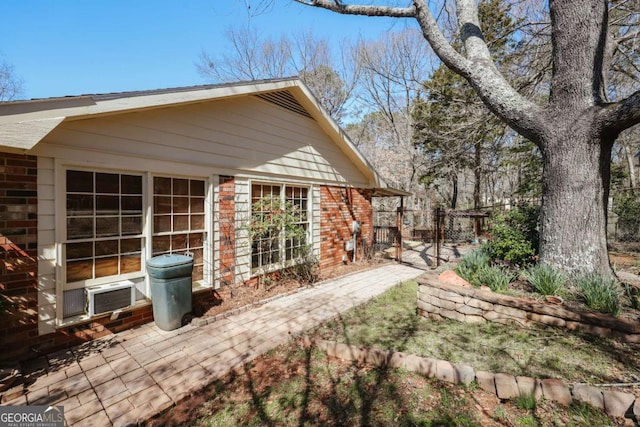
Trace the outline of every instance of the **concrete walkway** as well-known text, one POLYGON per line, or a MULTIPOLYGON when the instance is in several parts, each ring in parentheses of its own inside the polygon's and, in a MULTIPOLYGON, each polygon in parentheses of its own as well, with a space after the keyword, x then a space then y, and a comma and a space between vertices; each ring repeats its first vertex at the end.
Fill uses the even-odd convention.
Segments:
POLYGON ((45 356, 25 366, 26 394, 2 405, 63 405, 67 426, 82 426, 135 425, 166 409, 228 373, 231 369, 262 354, 295 336, 329 319, 382 293, 397 284, 420 275, 425 271, 404 265, 391 264, 318 284, 313 287, 272 301, 254 309, 198 327, 189 325, 173 331, 163 331, 152 323, 84 344, 69 350, 45 356))

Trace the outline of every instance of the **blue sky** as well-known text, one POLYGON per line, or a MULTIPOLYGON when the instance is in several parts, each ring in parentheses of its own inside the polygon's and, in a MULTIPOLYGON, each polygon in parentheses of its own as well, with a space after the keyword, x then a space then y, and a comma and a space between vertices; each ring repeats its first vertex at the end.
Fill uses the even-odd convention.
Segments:
POLYGON ((13 65, 15 74, 25 82, 22 98, 34 98, 151 89, 202 84, 207 82, 197 71, 195 64, 202 50, 215 54, 228 48, 224 33, 229 27, 250 25, 266 35, 276 36, 312 29, 315 35, 337 43, 345 37, 375 39, 389 31, 402 29, 408 23, 392 19, 342 16, 326 11, 297 4, 290 0, 275 0, 273 6, 264 13, 252 17, 247 11, 243 0, 5 0, 2 5, 3 19, 0 28, 0 60, 13 65))

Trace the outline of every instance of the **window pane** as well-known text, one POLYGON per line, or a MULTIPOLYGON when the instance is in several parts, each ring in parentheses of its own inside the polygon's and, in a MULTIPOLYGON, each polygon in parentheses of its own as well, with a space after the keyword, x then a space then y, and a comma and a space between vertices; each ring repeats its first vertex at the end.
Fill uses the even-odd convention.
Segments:
POLYGON ((67 182, 67 192, 76 192, 93 193, 93 172, 75 171, 71 170, 67 170, 66 174, 67 182))
POLYGON ((142 176, 125 175, 121 175, 121 193, 124 194, 138 194, 136 195, 142 194, 142 176))
POLYGON ((142 214, 142 196, 123 196, 121 199, 121 208, 123 214, 142 214))
POLYGON ((171 179, 169 178, 155 177, 154 180, 154 194, 165 195, 170 195, 171 193, 171 179))
POLYGON ((120 187, 119 183, 120 175, 116 174, 100 173, 96 173, 96 193, 101 193, 120 194, 120 187))
POLYGON ((95 244, 95 252, 96 256, 114 255, 118 253, 118 240, 111 240, 107 241, 97 241, 95 244))
POLYGON ((81 239, 94 237, 93 226, 93 218, 67 218, 67 237, 69 240, 76 239, 81 239))
POLYGON ((188 213, 189 211, 189 198, 187 197, 174 197, 173 200, 173 212, 176 213, 188 213))
POLYGON ((171 215, 158 215, 154 217, 154 233, 158 233, 169 232, 171 231, 171 215))
POLYGON ((95 259, 95 277, 97 278, 115 275, 119 274, 118 273, 119 261, 117 256, 113 257, 95 259))
POLYGON ((190 251, 193 253, 194 263, 197 264, 202 264, 203 262, 203 249, 194 249, 190 251))
POLYGON ((93 259, 89 260, 79 261, 68 261, 66 265, 67 283, 72 282, 91 279, 93 276, 93 259))
POLYGON ((96 237, 100 237, 115 236, 119 235, 119 217, 100 217, 96 219, 96 237))
POLYGON ((67 259, 89 258, 93 258, 93 242, 83 242, 81 243, 73 243, 67 244, 66 249, 66 255, 67 259))
POLYGON ((157 236, 153 237, 152 242, 153 251, 154 255, 160 253, 170 252, 171 237, 167 235, 168 236, 157 236))
POLYGON ((174 252, 177 251, 185 251, 187 248, 187 234, 178 234, 172 236, 171 250, 174 252))
POLYGON ((205 199, 203 198, 191 198, 190 205, 190 212, 193 213, 204 213, 205 211, 205 199))
POLYGON ((93 215, 93 195, 87 194, 67 194, 67 216, 89 216, 93 215))
POLYGON ((203 247, 203 234, 201 233, 196 233, 192 234, 189 234, 189 246, 190 248, 194 248, 203 247))
POLYGON ((123 239, 120 244, 121 246, 120 252, 123 253, 140 252, 141 250, 142 239, 123 239))
POLYGON ((191 218, 191 230, 195 230, 204 229, 204 215, 192 215, 191 218))
POLYGON ((192 180, 190 183, 191 190, 190 194, 192 195, 190 196, 204 196, 205 194, 205 185, 204 181, 198 180, 192 180))
POLYGON ((173 179, 173 195, 189 195, 189 180, 183 179, 173 179))
POLYGON ((171 197, 165 196, 154 196, 154 213, 158 214, 171 213, 172 206, 171 197))
POLYGON ((118 215, 120 211, 119 206, 120 201, 118 195, 111 196, 98 195, 96 198, 96 215, 118 215))
POLYGON ((141 271, 141 254, 132 254, 130 255, 123 255, 120 260, 120 274, 128 273, 132 272, 141 271))
POLYGON ((176 215, 173 219, 173 231, 188 231, 189 227, 189 216, 187 215, 179 215, 181 216, 176 215))
POLYGON ((142 216, 136 216, 134 217, 122 217, 122 228, 121 235, 127 235, 142 234, 142 216))

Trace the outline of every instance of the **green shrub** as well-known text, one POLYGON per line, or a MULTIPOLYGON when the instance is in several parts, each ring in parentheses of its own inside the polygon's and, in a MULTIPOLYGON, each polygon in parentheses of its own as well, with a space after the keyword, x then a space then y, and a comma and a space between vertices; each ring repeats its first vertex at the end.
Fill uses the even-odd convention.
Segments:
POLYGON ((524 271, 523 274, 527 280, 533 287, 536 292, 542 295, 553 295, 560 296, 566 293, 565 283, 566 279, 563 274, 544 264, 538 264, 524 271))
POLYGON ((622 291, 621 287, 614 278, 604 277, 594 274, 582 276, 577 279, 577 287, 580 296, 589 307, 597 311, 617 317, 621 310, 621 306, 620 299, 622 291))
POLYGON ((491 259, 522 267, 533 263, 537 252, 539 239, 538 232, 539 207, 530 205, 522 205, 494 218, 493 227, 491 233, 491 239, 487 245, 487 250, 491 259))
POLYGON ((296 256, 294 259, 294 264, 289 268, 284 270, 283 277, 287 279, 292 279, 297 281, 302 284, 313 284, 319 279, 319 260, 313 253, 312 248, 308 246, 297 248, 296 256))
POLYGON ((464 255, 454 270, 458 275, 473 285, 478 286, 481 284, 477 276, 481 269, 489 265, 490 258, 484 249, 480 248, 470 252, 464 255))
POLYGON ((514 279, 515 275, 506 269, 494 266, 485 265, 478 272, 476 276, 480 284, 487 285, 493 292, 504 292, 507 290, 508 286, 514 279))

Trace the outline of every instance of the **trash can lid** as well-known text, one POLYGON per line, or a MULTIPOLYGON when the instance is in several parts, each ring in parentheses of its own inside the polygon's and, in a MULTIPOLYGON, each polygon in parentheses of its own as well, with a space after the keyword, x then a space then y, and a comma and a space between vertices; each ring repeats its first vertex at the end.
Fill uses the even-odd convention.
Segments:
POLYGON ((147 266, 155 268, 169 268, 193 263, 193 258, 189 256, 176 254, 164 254, 149 259, 147 262, 147 266))

